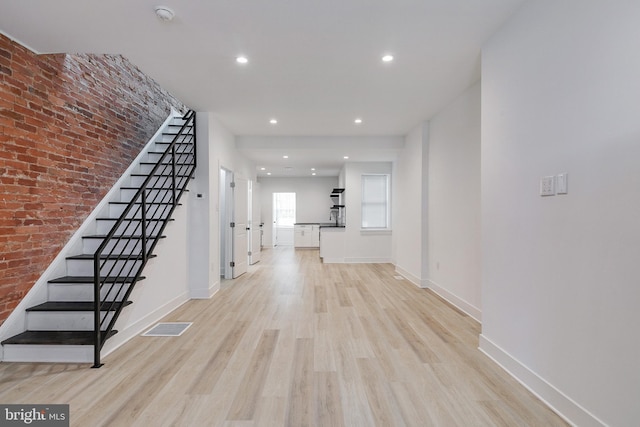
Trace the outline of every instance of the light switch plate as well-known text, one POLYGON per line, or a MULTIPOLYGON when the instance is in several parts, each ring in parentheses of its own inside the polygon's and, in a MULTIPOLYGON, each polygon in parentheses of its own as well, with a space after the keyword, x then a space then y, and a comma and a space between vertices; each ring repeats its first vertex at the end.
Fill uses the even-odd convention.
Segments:
POLYGON ((558 175, 557 174, 556 185, 556 194, 567 194, 568 192, 568 173, 563 173, 558 175))
POLYGON ((551 196, 555 195, 555 176, 546 176, 541 178, 540 183, 540 195, 543 196, 551 196))

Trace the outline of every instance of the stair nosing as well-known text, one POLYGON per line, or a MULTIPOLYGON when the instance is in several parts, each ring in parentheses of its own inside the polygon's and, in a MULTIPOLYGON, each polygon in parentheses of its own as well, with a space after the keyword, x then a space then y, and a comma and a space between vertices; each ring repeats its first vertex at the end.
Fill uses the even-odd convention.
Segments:
MULTIPOLYGON (((94 276, 63 276, 53 279, 49 280, 48 283, 57 284, 65 283, 82 284, 94 284, 94 276)), ((125 284, 129 284, 133 283, 134 277, 129 276, 121 278, 106 276, 108 277, 100 277, 100 281, 112 284, 116 284, 115 279, 125 280, 122 282, 125 284)), ((145 280, 145 276, 140 276, 137 281, 145 280)))
MULTIPOLYGON (((136 177, 145 177, 150 176, 147 174, 133 173, 129 176, 136 177)), ((173 175, 169 174, 162 174, 158 175, 153 175, 153 177, 170 177, 173 175)), ((190 177, 190 175, 176 175, 176 178, 185 177, 190 177)))
MULTIPOLYGON (((94 311, 93 306, 93 301, 49 301, 26 309, 27 312, 81 312, 94 311), (71 305, 71 307, 63 308, 40 308, 50 303, 67 304, 71 305), (81 307, 73 308, 73 305, 78 306, 84 305, 81 307), (89 308, 85 307, 88 303, 91 307, 89 308)), ((101 307, 101 311, 105 312, 110 311, 115 311, 118 305, 125 307, 132 304, 132 301, 116 302, 112 301, 108 301, 101 304, 115 304, 115 308, 108 310, 101 307)))
MULTIPOLYGON (((171 218, 165 219, 159 218, 147 218, 146 221, 172 221, 175 219, 171 218)), ((116 221, 120 218, 118 217, 113 218, 109 217, 99 217, 101 218, 96 218, 96 220, 106 221, 108 220, 112 221, 116 221)), ((142 221, 142 218, 124 218, 126 219, 122 222, 127 221, 142 221)))
MULTIPOLYGON (((173 202, 158 202, 148 201, 144 204, 151 205, 173 205, 173 202)), ((122 204, 127 205, 132 202, 128 201, 129 202, 121 201, 111 201, 113 202, 109 202, 109 204, 124 205, 122 204)), ((134 204, 138 205, 143 204, 140 202, 134 202, 134 204)), ((176 204, 180 206, 180 203, 176 204)))
MULTIPOLYGON (((120 257, 121 254, 102 254, 100 257, 101 260, 109 260, 132 261, 142 261, 142 255, 138 255, 132 258, 130 257, 120 257)), ((89 259, 93 260, 94 256, 93 254, 76 254, 78 255, 69 256, 64 259, 71 260, 89 260, 89 259)), ((153 258, 158 256, 154 254, 150 254, 147 258, 153 258)))
MULTIPOLYGON (((93 338, 95 333, 91 330, 87 331, 81 330, 27 330, 2 341, 0 344, 5 345, 89 345, 94 346, 93 338), (55 339, 51 340, 47 340, 50 342, 10 342, 21 336, 30 335, 43 335, 45 334, 62 335, 62 334, 79 336, 83 337, 75 342, 68 342, 68 336, 66 342, 61 342, 55 339)), ((106 340, 114 335, 119 331, 113 329, 104 339, 106 340)), ((101 331, 102 335, 106 334, 106 331, 101 331)), ((65 338, 60 336, 59 335, 58 339, 65 338)))
MULTIPOLYGON (((111 239, 128 240, 137 240, 142 239, 142 235, 114 235, 111 239)), ((82 239, 104 239, 108 236, 105 234, 103 235, 92 235, 82 236, 82 239)), ((166 238, 166 235, 151 235, 147 237, 146 235, 147 239, 166 238)))

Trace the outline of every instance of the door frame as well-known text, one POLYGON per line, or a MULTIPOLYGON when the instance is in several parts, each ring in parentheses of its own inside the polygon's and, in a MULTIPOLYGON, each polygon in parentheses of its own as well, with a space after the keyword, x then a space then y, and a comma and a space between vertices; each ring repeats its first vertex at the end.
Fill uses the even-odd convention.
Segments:
POLYGON ((221 166, 220 169, 220 204, 221 208, 220 213, 220 263, 221 261, 220 275, 225 279, 231 279, 233 275, 233 271, 230 263, 233 259, 233 229, 230 225, 233 217, 233 207, 234 201, 231 183, 234 177, 233 171, 221 166))

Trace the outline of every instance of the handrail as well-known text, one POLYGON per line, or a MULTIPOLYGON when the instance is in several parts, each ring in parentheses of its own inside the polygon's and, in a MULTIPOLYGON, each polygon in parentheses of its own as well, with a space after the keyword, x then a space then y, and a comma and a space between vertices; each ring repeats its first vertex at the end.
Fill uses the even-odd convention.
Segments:
POLYGON ((184 123, 131 199, 94 254, 94 368, 101 367, 100 352, 104 343, 113 330, 114 325, 142 272, 190 180, 194 175, 196 164, 196 131, 195 112, 190 110, 182 117, 184 123), (109 261, 113 261, 111 267, 107 269, 109 261), (114 313, 107 323, 110 313, 114 313), (111 243, 111 249, 106 251, 111 243))

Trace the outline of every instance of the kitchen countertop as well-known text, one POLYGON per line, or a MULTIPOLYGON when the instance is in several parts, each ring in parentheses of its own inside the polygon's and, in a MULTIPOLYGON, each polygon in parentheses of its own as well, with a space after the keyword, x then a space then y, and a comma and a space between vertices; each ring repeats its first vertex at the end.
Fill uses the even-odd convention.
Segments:
POLYGON ((337 225, 334 223, 318 223, 320 222, 305 223, 299 222, 301 223, 294 223, 294 227, 296 225, 319 225, 320 228, 345 228, 345 224, 337 225))
POLYGON ((345 224, 337 225, 334 223, 320 223, 320 228, 345 228, 345 224))

